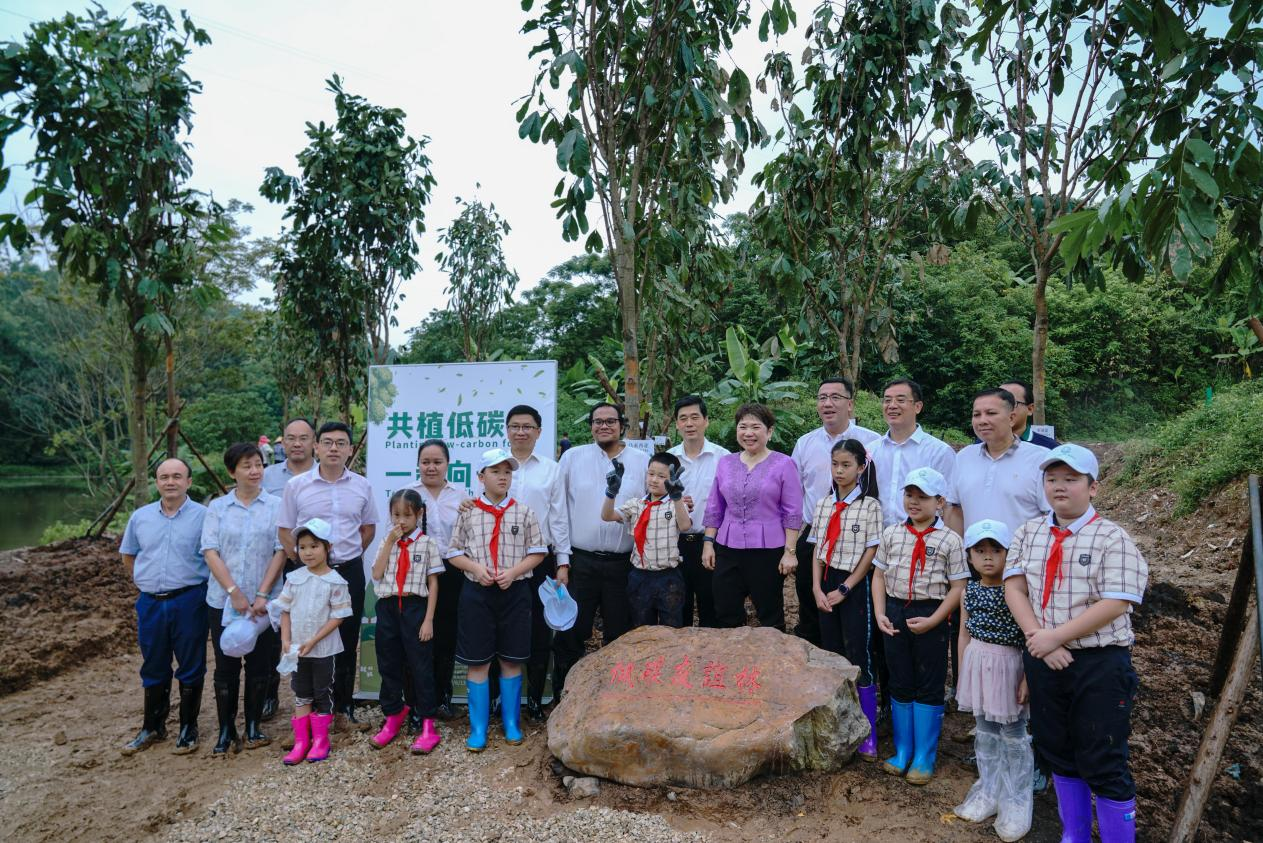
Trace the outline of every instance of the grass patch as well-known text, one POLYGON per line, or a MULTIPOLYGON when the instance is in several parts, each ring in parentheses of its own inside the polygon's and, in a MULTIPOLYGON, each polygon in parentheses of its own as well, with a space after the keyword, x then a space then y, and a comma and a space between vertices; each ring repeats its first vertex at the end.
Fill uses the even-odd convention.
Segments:
POLYGON ((1241 383, 1217 393, 1212 403, 1189 410, 1155 429, 1151 437, 1134 451, 1125 464, 1119 481, 1130 485, 1149 484, 1166 486, 1178 495, 1177 516, 1194 511, 1200 502, 1227 483, 1251 473, 1263 473, 1263 379, 1241 383))

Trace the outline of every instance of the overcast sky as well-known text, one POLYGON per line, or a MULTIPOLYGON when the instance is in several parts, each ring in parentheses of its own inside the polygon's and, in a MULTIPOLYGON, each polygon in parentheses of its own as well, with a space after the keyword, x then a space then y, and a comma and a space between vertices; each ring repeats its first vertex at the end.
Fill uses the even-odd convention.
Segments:
MULTIPOLYGON (((242 199, 256 208, 247 221, 257 235, 276 236, 282 229, 282 208, 262 200, 257 191, 266 167, 276 165, 296 173, 295 155, 306 145, 305 122, 334 119, 332 96, 325 91, 325 79, 337 71, 348 90, 377 104, 404 109, 410 134, 432 138, 428 149, 437 183, 427 214, 427 232, 421 243, 421 271, 405 284, 399 319, 402 330, 416 326, 432 309, 444 307, 445 276, 436 269, 437 234, 458 212, 453 198, 477 196, 494 204, 513 227, 504 247, 525 288, 581 249, 581 244, 565 243, 550 203, 559 174, 550 148, 517 139, 514 102, 529 91, 535 65, 526 56, 535 39, 519 33, 526 16, 514 0, 486 2, 377 2, 197 0, 168 8, 184 8, 212 36, 213 44, 193 50, 188 72, 204 86, 196 100, 192 135, 193 187, 212 192, 217 200, 242 199)), ((34 21, 84 11, 86 4, 31 0, 0 0, 0 40, 18 40, 34 21)), ((754 78, 768 49, 751 29, 739 35, 732 58, 754 78)), ((31 181, 17 166, 10 186, 0 196, 0 209, 16 210, 31 181)), ((747 155, 746 187, 726 211, 746 209, 754 197, 747 180, 770 154, 759 149, 747 155)), ((24 163, 34 145, 23 134, 5 152, 6 162, 24 163)), ((802 53, 802 35, 793 31, 781 44, 795 57, 802 53)), ((119 12, 130 3, 104 0, 108 11, 119 12)), ((769 127, 776 114, 763 115, 769 127)), ((589 218, 600 219, 595 205, 589 218)))

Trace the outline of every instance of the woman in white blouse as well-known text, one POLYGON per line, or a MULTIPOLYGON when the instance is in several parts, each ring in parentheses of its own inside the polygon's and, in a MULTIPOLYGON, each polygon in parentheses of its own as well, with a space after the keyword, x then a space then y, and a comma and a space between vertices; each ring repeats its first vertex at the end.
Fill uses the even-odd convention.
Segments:
MULTIPOLYGON (((426 516, 427 530, 438 546, 441 558, 446 556, 452 531, 459 513, 460 503, 469 496, 447 480, 450 456, 446 443, 439 439, 430 439, 421 443, 418 453, 418 472, 421 480, 409 487, 419 492, 427 508, 426 516)), ((454 715, 451 704, 453 690, 452 681, 455 664, 456 617, 461 588, 465 580, 464 573, 452 566, 447 566, 447 570, 439 576, 438 597, 434 621, 434 651, 435 690, 438 703, 437 714, 440 719, 451 719, 454 715)), ((420 729, 420 723, 409 723, 410 730, 420 729)))

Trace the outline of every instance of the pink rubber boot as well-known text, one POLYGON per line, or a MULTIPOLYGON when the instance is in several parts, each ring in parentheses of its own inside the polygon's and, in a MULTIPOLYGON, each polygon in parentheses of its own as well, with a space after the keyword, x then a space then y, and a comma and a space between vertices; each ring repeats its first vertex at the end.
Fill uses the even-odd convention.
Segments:
POLYGON ((312 745, 305 759, 309 762, 316 762, 325 760, 328 756, 330 749, 329 730, 334 718, 333 714, 313 714, 311 716, 312 745))
POLYGON ((372 745, 380 750, 392 742, 397 736, 409 712, 409 708, 405 705, 400 712, 386 717, 382 729, 371 740, 372 745))
POLYGON ((434 719, 426 718, 423 722, 422 732, 413 743, 410 751, 414 754, 429 754, 441 743, 442 739, 436 727, 434 719))
POLYGON ((291 765, 301 763, 304 759, 310 746, 311 735, 310 723, 311 715, 305 715, 300 717, 293 717, 291 721, 294 737, 294 745, 292 749, 283 759, 284 764, 291 765))

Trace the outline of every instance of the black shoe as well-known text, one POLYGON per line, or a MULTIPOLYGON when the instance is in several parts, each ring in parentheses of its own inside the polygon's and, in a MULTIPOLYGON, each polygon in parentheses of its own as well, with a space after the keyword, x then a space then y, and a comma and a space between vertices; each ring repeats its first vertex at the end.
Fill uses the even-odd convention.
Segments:
POLYGON ((180 705, 179 709, 180 729, 176 743, 172 750, 173 754, 183 755, 194 752, 198 746, 198 718, 200 711, 203 682, 199 681, 191 684, 180 683, 180 705))
POLYGON ((419 713, 414 710, 410 710, 406 722, 407 734, 412 735, 419 734, 423 728, 425 718, 419 713))
POLYGON ((267 694, 264 700, 261 712, 261 720, 265 722, 272 720, 277 714, 279 707, 279 675, 274 672, 268 678, 268 687, 267 694))
POLYGON ((352 703, 344 705, 336 710, 336 713, 343 715, 348 725, 352 727, 358 728, 362 726, 367 727, 367 723, 361 720, 356 716, 355 705, 352 703))
POLYGON ((121 749, 122 755, 129 756, 148 748, 151 744, 167 739, 166 719, 170 709, 170 682, 165 684, 144 688, 144 699, 143 725, 134 738, 121 749))
POLYGON ((212 751, 212 756, 221 757, 230 752, 236 753, 242 750, 242 742, 236 728, 237 702, 239 687, 239 677, 235 676, 228 682, 214 681, 213 686, 219 725, 219 733, 217 741, 212 751))
POLYGON ((271 739, 261 731, 260 725, 263 706, 267 697, 269 678, 264 677, 247 678, 246 683, 244 703, 245 727, 244 741, 246 749, 256 749, 271 744, 271 739))
POLYGON ((499 696, 496 696, 490 703, 490 717, 493 721, 501 716, 501 700, 499 696))
POLYGON ((525 708, 526 715, 531 721, 540 722, 546 720, 547 716, 540 701, 533 697, 528 697, 525 708))
POLYGON ((447 721, 456 719, 456 714, 449 699, 441 703, 436 708, 435 715, 436 719, 447 721))

